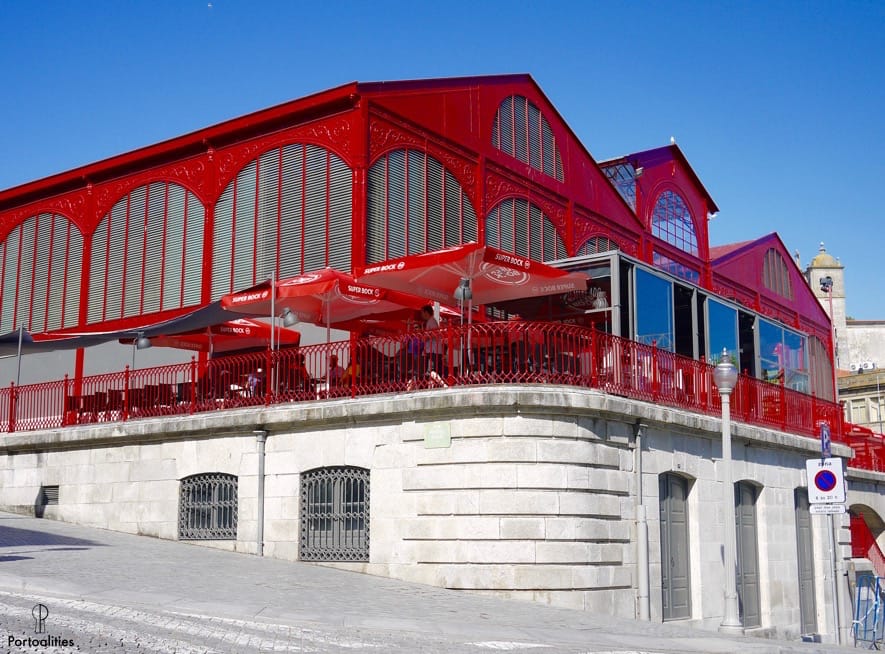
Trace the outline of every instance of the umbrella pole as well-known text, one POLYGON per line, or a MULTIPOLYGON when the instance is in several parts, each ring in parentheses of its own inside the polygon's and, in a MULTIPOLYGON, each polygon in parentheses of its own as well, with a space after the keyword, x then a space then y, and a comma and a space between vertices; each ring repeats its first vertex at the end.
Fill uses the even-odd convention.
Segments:
POLYGON ((328 345, 330 342, 330 314, 331 302, 327 300, 326 303, 326 344, 328 345))
POLYGON ((473 364, 473 357, 471 345, 472 319, 472 296, 468 298, 468 322, 467 343, 467 347, 468 361, 472 370, 473 364))
POLYGON ((21 364, 22 351, 23 335, 23 324, 20 324, 19 329, 17 352, 17 365, 16 384, 16 388, 18 388, 20 384, 21 364))

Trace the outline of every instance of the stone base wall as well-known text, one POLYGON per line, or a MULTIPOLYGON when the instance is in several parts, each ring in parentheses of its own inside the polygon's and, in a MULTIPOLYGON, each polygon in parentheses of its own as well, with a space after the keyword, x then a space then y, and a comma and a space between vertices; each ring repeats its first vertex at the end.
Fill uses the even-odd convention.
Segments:
MULTIPOLYGON (((722 522, 719 420, 579 389, 502 387, 492 389, 442 389, 405 395, 253 409, 7 436, 0 448, 0 508, 32 513, 42 485, 59 485, 59 505, 47 507, 45 516, 81 524, 170 539, 178 538, 179 480, 195 473, 220 472, 238 476, 238 527, 236 540, 195 542, 252 554, 258 552, 258 430, 266 431, 263 554, 292 561, 299 559, 301 473, 323 466, 356 466, 370 470, 370 561, 326 565, 455 589, 535 601, 626 617, 638 616, 636 509, 640 499, 637 463, 641 463, 641 499, 647 513, 651 618, 661 620, 661 550, 658 511, 658 478, 670 471, 690 478, 691 624, 715 630, 723 613, 722 522), (640 433, 641 461, 635 450, 640 433)), ((734 478, 758 484, 759 563, 764 631, 795 637, 799 631, 797 563, 793 489, 804 485, 804 461, 814 456, 814 441, 735 424, 734 478)), ((820 631, 825 633, 832 607, 829 596, 825 521, 815 522, 816 601, 820 631)))

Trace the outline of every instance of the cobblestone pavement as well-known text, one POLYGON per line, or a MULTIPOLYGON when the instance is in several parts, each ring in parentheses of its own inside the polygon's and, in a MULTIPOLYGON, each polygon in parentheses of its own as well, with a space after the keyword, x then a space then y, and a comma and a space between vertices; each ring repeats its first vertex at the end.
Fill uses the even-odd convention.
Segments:
POLYGON ((523 602, 507 601, 309 565, 219 551, 203 547, 0 513, 0 652, 90 653, 247 654, 254 652, 355 652, 486 653, 500 651, 552 654, 666 654, 690 652, 776 654, 849 651, 831 646, 723 636, 668 624, 631 621, 523 602))

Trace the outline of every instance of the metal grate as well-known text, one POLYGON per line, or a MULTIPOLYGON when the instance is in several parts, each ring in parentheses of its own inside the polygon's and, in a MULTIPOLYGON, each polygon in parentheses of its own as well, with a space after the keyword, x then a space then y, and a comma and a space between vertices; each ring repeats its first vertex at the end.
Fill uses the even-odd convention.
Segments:
POLYGON ((41 487, 41 504, 44 506, 59 505, 59 488, 58 484, 53 486, 45 486, 41 487))
POLYGON ((489 213, 486 219, 485 243, 494 247, 542 262, 563 258, 567 255, 564 243, 549 219, 538 206, 523 199, 504 199, 489 213))
POLYGON ((0 331, 9 332, 22 325, 34 333, 76 325, 83 240, 78 228, 62 215, 50 213, 42 213, 30 217, 10 231, 0 247, 0 331))
POLYGON ((369 470, 352 467, 333 467, 309 471, 301 475, 301 539, 300 552, 302 560, 329 561, 369 561, 369 470))
POLYGON ((330 266, 348 273, 351 268, 351 219, 353 196, 352 170, 334 152, 316 145, 295 143, 267 151, 243 167, 222 193, 216 206, 213 238, 213 262, 212 297, 216 299, 225 293, 245 288, 262 281, 274 270, 279 279, 330 266))
POLYGON ((210 540, 235 539, 237 534, 238 502, 238 480, 236 476, 220 473, 204 473, 181 479, 179 515, 179 539, 210 540))
POLYGON ((469 198, 456 179, 437 159, 421 151, 403 149, 390 152, 376 161, 368 172, 368 188, 366 254, 366 263, 374 263, 385 259, 426 252, 470 241, 476 240, 476 215, 469 198))
POLYGON ((514 95, 504 99, 500 105, 492 126, 492 146, 514 157, 560 182, 564 180, 561 154, 558 147, 550 125, 538 106, 524 96, 514 95))

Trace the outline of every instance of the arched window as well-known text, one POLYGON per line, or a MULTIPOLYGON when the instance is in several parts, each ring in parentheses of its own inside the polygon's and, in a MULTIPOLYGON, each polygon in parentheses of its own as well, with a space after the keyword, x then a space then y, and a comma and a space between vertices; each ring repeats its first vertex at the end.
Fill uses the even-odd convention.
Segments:
POLYGON ((205 473, 191 476, 181 480, 180 489, 179 518, 179 539, 214 540, 237 539, 238 506, 238 480, 236 476, 222 473, 205 473))
POLYGON ((156 182, 135 189, 118 201, 103 218, 94 232, 91 251, 88 322, 93 323, 190 306, 199 304, 202 274, 204 207, 193 193, 174 183, 156 182))
POLYGON ((652 227, 653 235, 685 252, 698 256, 698 242, 691 214, 684 200, 677 193, 667 190, 660 195, 655 204, 652 219, 652 227))
POLYGON ((789 270, 787 264, 779 252, 773 248, 769 248, 764 256, 763 267, 763 282, 766 288, 787 299, 792 299, 792 291, 789 270))
POLYGON ((366 248, 366 263, 374 263, 391 258, 437 250, 477 239, 477 223, 475 211, 469 199, 454 176, 435 158, 421 151, 400 149, 388 153, 376 161, 369 170, 368 181, 366 248))
POLYGON ((216 205, 213 244, 212 298, 216 299, 226 293, 246 288, 268 278, 274 271, 279 279, 327 267, 346 272, 351 272, 352 214, 352 176, 350 168, 334 153, 317 145, 291 144, 270 150, 244 167, 222 193, 216 205))
POLYGON ((78 228, 65 217, 54 213, 42 213, 28 218, 12 230, 0 247, 0 267, 2 278, 0 291, 0 332, 9 332, 22 325, 31 332, 40 332, 75 326, 79 319, 78 313, 82 272, 83 238, 78 228))
POLYGON ((523 199, 506 199, 494 208, 486 218, 485 237, 485 244, 538 261, 550 261, 567 257, 566 249, 563 242, 552 223, 539 207, 523 199))
POLYGON ((492 146, 516 158, 537 170, 559 181, 564 179, 561 155, 549 123, 535 104, 523 96, 514 95, 505 99, 500 105, 492 126, 492 146))
POLYGON ((604 236, 594 236, 587 240, 578 251, 576 256, 581 256, 595 254, 608 251, 620 249, 616 242, 604 236))
POLYGON ((300 559, 305 560, 344 561, 369 561, 369 516, 370 498, 369 471, 362 468, 344 466, 317 469, 302 473, 300 486, 301 504, 301 530, 300 559))

